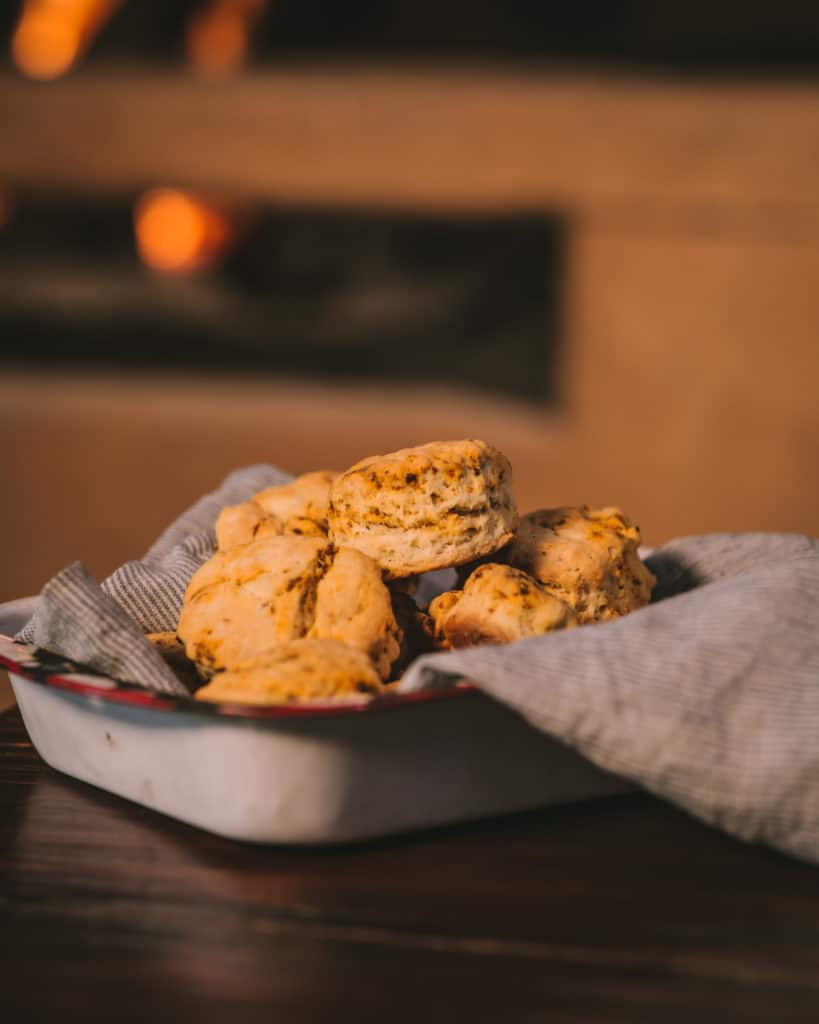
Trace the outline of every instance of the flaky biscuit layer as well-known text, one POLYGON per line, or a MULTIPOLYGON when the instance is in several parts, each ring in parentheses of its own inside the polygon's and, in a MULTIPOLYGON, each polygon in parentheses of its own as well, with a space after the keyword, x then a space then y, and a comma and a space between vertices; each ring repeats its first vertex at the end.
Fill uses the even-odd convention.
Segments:
POLYGON ((432 443, 362 460, 341 475, 331 487, 328 517, 331 537, 336 544, 354 547, 369 555, 385 570, 386 578, 398 578, 462 563, 497 550, 511 538, 517 515, 511 492, 511 467, 503 454, 480 440, 432 443))

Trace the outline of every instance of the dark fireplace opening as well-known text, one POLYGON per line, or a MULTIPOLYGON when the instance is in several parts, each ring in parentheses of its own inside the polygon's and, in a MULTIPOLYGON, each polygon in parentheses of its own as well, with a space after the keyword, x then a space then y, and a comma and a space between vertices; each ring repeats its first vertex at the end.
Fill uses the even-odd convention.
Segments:
POLYGON ((134 197, 87 199, 38 195, 17 197, 0 242, 0 350, 6 364, 124 367, 269 374, 333 381, 352 379, 395 384, 453 384, 545 403, 553 399, 559 316, 561 223, 547 215, 442 216, 284 208, 231 213, 235 239, 211 266, 188 273, 156 273, 140 260, 134 237, 134 197))
MULTIPOLYGON (((709 5, 673 0, 659 4, 651 0, 613 0, 605 4, 554 5, 533 0, 508 0, 504 3, 451 0, 446 4, 423 0, 409 4, 400 0, 348 0, 343 5, 309 0, 280 0, 260 5, 261 14, 254 22, 249 57, 257 68, 298 60, 455 61, 598 64, 642 70, 723 74, 731 71, 815 76, 819 57, 819 8, 810 0, 781 0, 777 5, 749 0, 727 0, 709 5)), ((130 0, 114 8, 84 60, 90 65, 126 62, 146 66, 179 65, 192 18, 212 4, 210 0, 130 0)), ((7 40, 22 9, 22 0, 0 5, 0 36, 7 40)))

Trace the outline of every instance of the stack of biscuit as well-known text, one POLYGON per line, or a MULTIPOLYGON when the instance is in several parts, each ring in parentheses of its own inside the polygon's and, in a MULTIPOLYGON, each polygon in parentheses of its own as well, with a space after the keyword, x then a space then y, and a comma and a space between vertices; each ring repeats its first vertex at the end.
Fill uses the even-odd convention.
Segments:
POLYGON ((419 652, 487 643, 505 643, 619 616, 649 603, 654 579, 638 556, 639 532, 619 510, 566 507, 534 512, 519 520, 511 490, 511 466, 502 452, 479 440, 430 443, 362 460, 340 475, 327 471, 309 473, 283 486, 268 488, 242 504, 223 509, 216 525, 217 551, 191 578, 175 635, 151 637, 179 672, 182 644, 187 664, 206 683, 195 692, 198 700, 251 703, 347 698, 382 693, 419 652), (420 573, 456 567, 461 585, 420 608, 413 596, 420 573))

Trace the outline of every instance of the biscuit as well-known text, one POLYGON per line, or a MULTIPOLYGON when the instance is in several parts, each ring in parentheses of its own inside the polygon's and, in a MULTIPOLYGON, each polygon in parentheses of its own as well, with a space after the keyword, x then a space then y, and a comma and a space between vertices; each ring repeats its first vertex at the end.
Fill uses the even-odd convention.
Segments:
POLYGON ((240 504, 223 508, 218 517, 215 526, 217 549, 224 551, 236 546, 242 545, 263 537, 281 535, 284 531, 284 526, 279 517, 268 515, 265 510, 253 499, 240 504))
POLYGON ((381 577, 381 572, 371 558, 352 548, 339 548, 317 586, 313 621, 307 636, 339 641, 364 652, 371 658, 382 678, 388 678, 392 664, 399 655, 401 643, 401 631, 395 619, 388 590, 381 577))
POLYGON ((446 591, 440 594, 431 602, 427 611, 426 629, 434 647, 445 649, 450 649, 451 645, 446 638, 443 629, 443 625, 449 613, 463 596, 463 590, 446 591))
POLYGON ((267 515, 273 515, 283 522, 300 517, 316 521, 326 529, 326 525, 329 493, 331 486, 338 476, 337 472, 326 470, 320 470, 301 475, 287 484, 274 486, 264 489, 253 496, 253 500, 261 506, 267 515))
POLYGON ((387 579, 400 578, 469 561, 495 551, 511 539, 517 516, 511 492, 511 467, 502 452, 477 439, 434 443, 361 460, 341 475, 331 487, 328 517, 331 538, 336 544, 357 548, 373 558, 385 571, 387 579))
POLYGON ((624 615, 649 603, 655 578, 639 557, 640 532, 618 508, 593 509, 586 506, 566 507, 533 511, 521 519, 513 541, 505 553, 503 560, 533 576, 574 610, 580 623, 603 621, 624 615))
POLYGON ((332 471, 321 470, 305 474, 284 485, 276 485, 260 491, 249 500, 237 505, 225 507, 221 512, 215 526, 218 550, 225 550, 263 537, 290 533, 303 536, 327 536, 327 509, 329 489, 338 474, 332 471))
POLYGON ((576 625, 576 618, 570 608, 524 572, 505 565, 490 563, 478 568, 467 580, 462 591, 446 592, 432 601, 429 611, 434 627, 434 635, 439 646, 446 648, 458 648, 480 644, 502 644, 576 625))
POLYGON ((327 537, 326 520, 315 520, 305 516, 296 516, 284 521, 277 516, 268 514, 259 503, 252 499, 235 506, 227 506, 221 511, 215 526, 217 545, 217 550, 224 550, 268 536, 291 534, 299 536, 310 536, 327 537))
POLYGON ((312 604, 327 555, 327 541, 317 538, 272 536, 217 553, 200 567, 189 582, 177 628, 189 658, 213 672, 247 660, 260 652, 304 635, 312 623, 312 604))
POLYGON ((386 679, 400 648, 401 634, 393 615, 388 592, 377 566, 359 551, 333 548, 323 537, 287 536, 266 537, 216 554, 195 573, 187 588, 177 630, 189 657, 210 672, 230 669, 265 651, 306 636, 341 641, 368 654, 386 679))
POLYGON ((283 528, 283 533, 304 536, 322 537, 326 539, 328 530, 327 529, 326 519, 322 520, 312 519, 306 516, 297 516, 285 521, 283 528))
POLYGON ((329 639, 297 639, 260 654, 217 675, 196 693, 196 699, 203 701, 261 704, 356 697, 379 694, 383 690, 381 679, 369 658, 361 652, 329 639))

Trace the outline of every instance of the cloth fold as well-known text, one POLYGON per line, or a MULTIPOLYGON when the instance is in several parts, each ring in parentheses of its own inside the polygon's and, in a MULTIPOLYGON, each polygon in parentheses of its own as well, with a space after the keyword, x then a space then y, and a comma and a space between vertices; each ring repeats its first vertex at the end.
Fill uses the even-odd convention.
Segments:
MULTIPOLYGON (((403 692, 452 684, 453 679, 468 678, 493 698, 516 710, 536 728, 567 743, 597 765, 629 779, 726 831, 819 863, 819 541, 797 535, 755 533, 683 538, 657 549, 647 560, 658 579, 653 605, 621 619, 496 647, 479 647, 421 657, 406 672, 399 687, 403 692)), ((269 466, 254 466, 234 473, 169 527, 140 561, 127 563, 98 587, 78 563, 60 572, 45 587, 34 616, 17 637, 112 675, 165 692, 186 693, 142 633, 174 629, 188 579, 214 550, 213 526, 220 509, 291 477, 269 466)))

